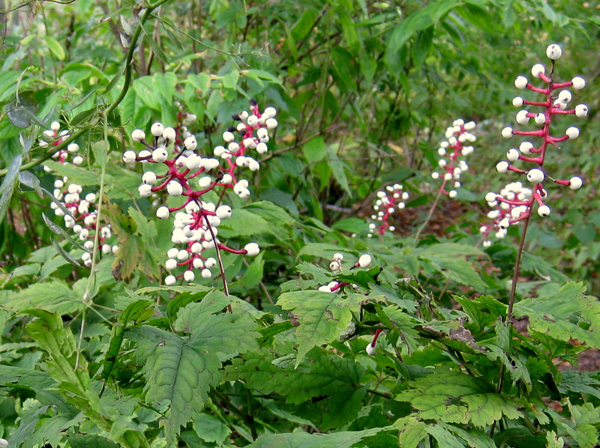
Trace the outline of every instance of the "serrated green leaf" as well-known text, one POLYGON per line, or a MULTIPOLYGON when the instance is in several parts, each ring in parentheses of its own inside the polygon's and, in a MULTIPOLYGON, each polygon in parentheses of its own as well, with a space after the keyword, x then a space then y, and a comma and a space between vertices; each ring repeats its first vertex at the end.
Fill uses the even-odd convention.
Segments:
POLYGON ((104 367, 102 373, 102 377, 106 379, 109 377, 117 361, 118 356, 123 340, 125 331, 132 320, 134 325, 138 325, 148 319, 154 313, 154 307, 152 302, 143 300, 139 300, 129 305, 120 313, 116 322, 111 331, 111 337, 108 349, 106 352, 104 360, 104 367))
POLYGON ((285 434, 266 434, 262 435, 254 442, 247 447, 251 448, 312 448, 316 447, 323 448, 350 448, 365 438, 373 436, 389 428, 382 427, 358 431, 342 431, 329 434, 309 434, 301 431, 285 434))
POLYGON ((394 422, 394 427, 399 430, 399 446, 406 448, 416 448, 420 441, 427 437, 426 424, 413 416, 408 416, 399 419, 394 422))
POLYGON ((595 408, 592 403, 586 403, 580 406, 574 405, 569 406, 571 414, 571 419, 560 420, 557 422, 559 427, 570 436, 574 439, 578 446, 582 448, 594 448, 599 440, 599 436, 597 426, 600 425, 600 408, 595 408))
POLYGON ((282 283, 280 286, 282 292, 313 289, 318 289, 319 286, 329 283, 332 280, 333 273, 311 263, 303 262, 296 266, 296 268, 300 276, 302 276, 297 279, 282 283), (307 279, 302 277, 309 277, 307 279))
POLYGON ((263 348, 262 352, 258 351, 245 354, 243 359, 234 359, 231 365, 226 368, 227 380, 246 380, 246 387, 259 389, 265 393, 275 393, 285 397, 287 403, 298 404, 316 397, 333 394, 340 388, 351 388, 356 390, 360 388, 364 370, 360 365, 350 360, 330 355, 319 349, 310 352, 307 362, 303 364, 303 368, 297 369, 290 364, 283 367, 276 365, 272 354, 263 348), (306 368, 305 364, 309 365, 310 369, 306 368))
POLYGON ((213 308, 211 313, 210 296, 206 296, 204 300, 198 303, 191 303, 179 310, 177 318, 174 324, 174 329, 191 335, 189 343, 198 349, 219 355, 219 360, 224 361, 245 352, 258 349, 257 339, 261 336, 258 332, 258 324, 246 314, 232 313, 225 313, 216 315, 212 313, 220 311, 222 307, 218 310, 213 308))
POLYGON ((562 341, 567 341, 574 339, 587 344, 592 347, 600 348, 600 303, 596 298, 589 296, 585 293, 585 285, 581 282, 569 282, 562 287, 557 294, 550 297, 543 297, 522 300, 514 306, 514 313, 516 317, 529 317, 529 329, 541 334, 545 334, 562 341), (585 329, 576 322, 589 323, 589 328, 585 329))
POLYGON ((88 401, 91 395, 87 393, 90 382, 86 359, 82 356, 78 356, 77 348, 74 336, 70 329, 64 328, 62 319, 59 314, 54 314, 41 310, 25 310, 27 314, 39 318, 27 325, 27 330, 30 335, 49 356, 46 362, 46 366, 53 378, 70 394, 74 394, 79 405, 89 407, 90 403, 88 401))
POLYGON ((208 397, 208 390, 220 381, 221 376, 219 372, 221 364, 216 354, 193 345, 189 339, 180 337, 172 333, 150 326, 144 326, 131 329, 126 332, 127 337, 136 342, 137 348, 135 352, 136 358, 145 363, 144 372, 147 381, 145 386, 146 402, 150 404, 159 403, 164 400, 169 400, 169 408, 168 417, 165 422, 165 431, 168 443, 172 444, 183 426, 189 422, 195 414, 201 412, 208 397))
POLYGON ((0 306, 15 312, 21 312, 24 310, 33 308, 56 313, 60 315, 81 311, 83 308, 81 297, 77 297, 69 285, 59 280, 55 280, 45 283, 35 283, 23 290, 19 291, 11 291, 4 299, 0 306))
POLYGON ((114 443, 103 437, 98 436, 94 435, 72 435, 68 437, 69 443, 72 448, 118 448, 118 445, 114 443))
POLYGON ((137 209, 132 206, 130 206, 128 210, 128 215, 135 221, 137 229, 136 230, 137 234, 143 237, 147 237, 148 240, 157 236, 156 222, 150 220, 142 213, 137 209))
POLYGON ((208 414, 200 414, 194 418, 194 422, 193 427, 197 434, 204 440, 208 442, 215 442, 220 445, 225 441, 231 432, 231 431, 227 425, 217 418, 208 414))
POLYGON ((296 366, 302 361, 308 351, 315 347, 337 340, 340 334, 352 319, 352 311, 358 312, 363 301, 368 300, 361 294, 348 294, 347 297, 339 294, 317 291, 300 291, 282 294, 276 303, 285 310, 290 310, 292 315, 301 323, 296 329, 296 334, 298 346, 298 356, 296 366))
POLYGON ((401 393, 395 397, 396 400, 409 402, 416 410, 419 418, 425 420, 438 420, 446 423, 469 424, 478 427, 490 425, 504 416, 510 419, 516 419, 521 416, 520 407, 524 407, 524 401, 520 398, 504 394, 498 394, 491 385, 470 375, 443 369, 443 372, 431 374, 410 383, 410 389, 401 393))
POLYGON ((351 360, 329 355, 321 349, 314 349, 308 355, 307 360, 297 369, 290 364, 283 367, 275 364, 272 355, 265 350, 246 353, 243 359, 232 360, 232 365, 227 367, 227 380, 244 379, 247 387, 260 390, 264 393, 275 393, 286 397, 286 403, 299 404, 318 397, 328 411, 322 415, 315 415, 312 419, 322 428, 340 427, 355 418, 362 406, 362 400, 367 392, 360 382, 365 372, 361 365, 351 360))
POLYGON ((49 160, 44 163, 54 172, 61 176, 65 176, 69 178, 69 182, 76 183, 82 186, 95 186, 99 185, 99 179, 96 174, 84 168, 76 166, 72 164, 61 164, 61 163, 49 160))

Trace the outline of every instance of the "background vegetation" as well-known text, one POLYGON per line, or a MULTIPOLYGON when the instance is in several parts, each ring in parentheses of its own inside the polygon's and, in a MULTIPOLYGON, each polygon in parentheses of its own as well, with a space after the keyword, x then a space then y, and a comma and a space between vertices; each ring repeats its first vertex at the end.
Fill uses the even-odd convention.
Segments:
MULTIPOLYGON (((1 1, 0 116, 0 285, 0 434, 14 447, 70 446, 189 447, 249 446, 389 447, 596 446, 600 424, 600 385, 593 353, 599 347, 600 309, 592 294, 597 293, 599 204, 596 195, 600 58, 598 51, 600 10, 594 2, 527 0, 446 0, 385 2, 330 0, 247 2, 222 0, 141 2, 88 0, 22 3, 1 1), (249 98, 278 109, 279 127, 251 180, 252 200, 226 196, 235 212, 221 235, 237 247, 256 240, 263 250, 256 259, 225 255, 224 264, 232 296, 224 295, 219 278, 169 288, 161 285, 172 223, 155 219, 155 204, 137 195, 142 169, 127 167, 120 158, 126 149, 142 148, 131 140, 131 131, 159 121, 174 126, 180 106, 198 118, 189 128, 199 142, 198 154, 210 155, 235 114, 248 107, 249 98), (586 181, 580 191, 550 188, 551 217, 532 221, 519 281, 515 329, 506 325, 506 304, 517 250, 519 227, 484 251, 477 246, 487 210, 483 197, 517 178, 496 173, 494 167, 509 148, 499 131, 514 122, 514 79, 542 61, 549 43, 560 43, 565 54, 557 64, 557 77, 566 80, 581 74, 588 83, 576 100, 590 106, 588 118, 576 120, 582 136, 550 154, 547 166, 559 179, 579 175, 586 181), (50 198, 56 176, 64 174, 95 193, 104 185, 103 208, 120 247, 115 255, 104 255, 93 270, 74 264, 84 252, 57 229, 64 223, 50 212, 50 198), (457 117, 478 122, 477 140, 457 201, 442 200, 419 241, 413 239, 436 195, 438 185, 431 179, 444 131, 457 117), (405 210, 394 215, 395 233, 380 238, 366 238, 375 191, 399 181, 411 195, 405 210), (51 164, 54 174, 41 167, 54 151, 37 143, 54 120, 70 131, 86 156, 78 170, 51 164), (337 295, 317 290, 333 279, 357 285, 337 295), (326 269, 336 251, 345 254, 345 270, 339 275, 326 269), (384 329, 374 358, 364 353, 376 329, 384 329), (348 270, 364 252, 374 257, 371 267, 348 270)), ((560 132, 576 121, 561 116, 560 132)))

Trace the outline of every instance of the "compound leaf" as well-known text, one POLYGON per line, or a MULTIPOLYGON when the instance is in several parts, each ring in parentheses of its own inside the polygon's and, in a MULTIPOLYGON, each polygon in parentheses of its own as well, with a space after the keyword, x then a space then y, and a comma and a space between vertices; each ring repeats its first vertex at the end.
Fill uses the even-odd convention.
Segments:
POLYGON ((135 341, 137 345, 136 356, 140 361, 145 362, 144 371, 147 382, 145 388, 147 403, 158 403, 164 400, 169 400, 169 408, 168 417, 164 423, 165 431, 169 443, 173 443, 181 428, 197 413, 201 412, 208 397, 208 390, 219 382, 220 377, 219 371, 221 364, 216 354, 195 345, 187 338, 183 338, 175 334, 150 326, 143 326, 127 330, 127 337, 135 341))

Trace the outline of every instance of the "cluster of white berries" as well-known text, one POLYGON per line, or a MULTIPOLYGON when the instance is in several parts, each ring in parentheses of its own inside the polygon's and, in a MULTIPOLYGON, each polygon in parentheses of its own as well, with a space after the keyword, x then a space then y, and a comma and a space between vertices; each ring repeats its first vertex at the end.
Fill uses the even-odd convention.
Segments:
MULTIPOLYGON (((519 222, 527 217, 529 202, 532 196, 532 190, 523 186, 522 182, 513 182, 506 185, 499 193, 491 192, 487 193, 485 197, 488 204, 492 209, 486 216, 492 220, 492 224, 485 224, 480 227, 480 232, 484 237, 483 246, 487 247, 491 246, 490 236, 493 234, 496 238, 500 239, 505 237, 508 230, 508 226, 519 222)), ((544 189, 542 193, 545 197, 547 194, 544 189)), ((543 209, 541 206, 538 211, 543 209)))
MULTIPOLYGON (((318 290, 324 292, 339 292, 343 286, 349 285, 349 282, 337 281, 335 280, 330 282, 326 285, 321 286, 318 290)), ((344 257, 342 253, 335 253, 332 261, 329 266, 332 271, 337 274, 343 272, 343 265, 342 265, 344 257)), ((359 268, 366 268, 370 265, 372 261, 372 257, 367 254, 362 254, 359 258, 350 269, 359 268)), ((355 288, 357 288, 357 285, 351 285, 355 288)))
POLYGON ((404 191, 402 184, 395 184, 386 187, 385 189, 377 192, 376 195, 377 198, 373 206, 374 214, 370 216, 373 222, 369 223, 369 230, 368 237, 372 237, 375 232, 382 237, 387 230, 394 232, 395 226, 391 225, 389 221, 391 215, 397 211, 405 208, 405 202, 409 197, 408 192, 404 191))
MULTIPOLYGON (((529 138, 538 138, 542 140, 537 146, 530 141, 523 141, 516 147, 509 150, 506 155, 507 160, 499 162, 496 166, 497 172, 504 173, 511 171, 525 175, 527 179, 532 185, 528 198, 521 201, 516 201, 512 205, 516 207, 510 211, 517 216, 510 215, 503 218, 504 227, 526 218, 530 216, 533 205, 538 203, 538 214, 543 217, 550 215, 550 208, 544 203, 547 193, 543 187, 543 182, 547 179, 555 183, 568 186, 575 191, 583 185, 583 181, 578 175, 566 180, 554 179, 547 175, 543 168, 546 152, 549 146, 559 147, 559 143, 577 138, 580 132, 577 127, 569 127, 563 136, 555 137, 550 134, 550 128, 554 116, 571 114, 579 117, 586 117, 589 108, 584 104, 580 104, 569 110, 569 104, 572 99, 572 93, 565 88, 571 87, 576 90, 582 90, 585 86, 585 80, 578 76, 567 82, 554 82, 554 63, 562 56, 562 50, 558 44, 552 44, 547 49, 546 54, 552 66, 548 76, 546 72, 546 68, 543 64, 537 63, 531 68, 532 75, 545 83, 547 87, 537 87, 531 84, 525 76, 516 77, 515 86, 519 89, 525 89, 545 96, 544 101, 532 101, 517 96, 513 101, 514 107, 530 106, 543 108, 542 112, 535 113, 525 109, 520 111, 515 115, 517 123, 524 125, 529 123, 532 118, 538 129, 530 131, 521 131, 506 126, 502 131, 502 136, 507 139, 517 135, 529 138), (532 169, 520 169, 511 164, 518 161, 536 164, 532 169), (556 90, 560 90, 556 96, 556 90)), ((492 198, 492 192, 485 198, 490 202, 497 202, 492 198)))
MULTIPOLYGON (((56 121, 51 123, 51 129, 44 131, 39 143, 39 147, 57 146, 70 137, 69 130, 60 130, 60 123, 56 121)), ((76 154, 80 150, 78 143, 70 143, 65 150, 60 150, 55 152, 52 157, 61 163, 65 164, 70 156, 72 156, 71 163, 75 165, 80 165, 83 161, 83 156, 76 154)), ((47 172, 51 171, 50 167, 44 165, 43 169, 47 172)))
MULTIPOLYGON (((81 258, 85 266, 92 266, 92 252, 94 245, 95 232, 98 228, 96 205, 97 198, 95 193, 88 193, 83 196, 83 188, 80 184, 69 183, 67 176, 54 180, 54 188, 53 195, 56 200, 61 202, 68 213, 55 202, 51 202, 50 206, 54 211, 56 216, 63 217, 65 226, 73 231, 76 239, 80 241, 87 251, 82 254, 81 258)), ((67 146, 67 150, 57 151, 53 156, 59 163, 68 164, 69 155, 73 155, 72 163, 79 166, 83 161, 83 157, 75 154, 79 151, 79 145, 72 143, 67 146)), ((118 245, 111 245, 106 241, 112 237, 110 225, 100 226, 99 242, 103 254, 115 253, 118 249, 118 245)), ((57 145, 70 136, 67 130, 59 131, 61 125, 57 122, 53 122, 50 130, 44 131, 45 136, 55 139, 51 145, 57 145)), ((47 146, 48 142, 41 140, 39 146, 47 146)), ((45 171, 51 171, 50 167, 44 166, 45 171)))
POLYGON ((445 133, 446 141, 442 141, 438 150, 438 154, 442 157, 437 164, 446 172, 442 175, 437 171, 432 173, 432 178, 435 179, 442 177, 443 182, 440 188, 441 192, 451 198, 456 198, 457 194, 456 189, 461 187, 460 179, 462 173, 468 170, 468 164, 463 160, 459 160, 459 157, 468 155, 472 153, 474 149, 470 144, 476 141, 476 136, 469 131, 475 130, 476 124, 474 121, 466 122, 462 119, 458 119, 453 122, 452 126, 448 127, 445 133), (453 182, 453 189, 447 191, 446 186, 449 182, 453 182))
MULTIPOLYGON (((145 132, 139 129, 133 130, 132 139, 147 147, 141 151, 127 150, 122 157, 126 163, 140 162, 154 165, 152 169, 145 171, 138 191, 141 197, 157 196, 157 192, 164 191, 170 196, 184 198, 183 204, 174 207, 165 205, 157 207, 156 216, 160 219, 167 219, 174 214, 174 229, 170 240, 175 244, 181 245, 185 248, 172 247, 167 253, 168 259, 164 267, 171 272, 184 269, 182 273, 167 275, 165 285, 174 285, 179 277, 190 283, 197 278, 194 270, 198 270, 203 279, 213 276, 211 269, 217 265, 215 258, 206 256, 205 251, 216 247, 231 253, 255 256, 261 251, 257 243, 249 243, 242 249, 230 248, 218 240, 218 228, 221 222, 232 215, 231 206, 217 204, 203 200, 203 196, 218 187, 230 189, 241 198, 249 198, 248 180, 236 178, 236 171, 244 167, 256 172, 260 167, 259 162, 246 153, 250 150, 256 150, 260 155, 268 151, 269 131, 277 127, 276 109, 270 106, 261 113, 255 100, 250 100, 250 112, 244 111, 232 117, 239 122, 237 127, 230 127, 222 135, 227 146, 220 145, 213 149, 215 157, 202 157, 195 152, 198 145, 195 137, 182 123, 175 128, 165 126, 161 123, 154 123, 150 131, 154 138, 152 142, 147 142, 145 132)), ((185 118, 188 125, 193 114, 187 114, 185 118)), ((185 117, 181 114, 177 117, 181 120, 185 117)))

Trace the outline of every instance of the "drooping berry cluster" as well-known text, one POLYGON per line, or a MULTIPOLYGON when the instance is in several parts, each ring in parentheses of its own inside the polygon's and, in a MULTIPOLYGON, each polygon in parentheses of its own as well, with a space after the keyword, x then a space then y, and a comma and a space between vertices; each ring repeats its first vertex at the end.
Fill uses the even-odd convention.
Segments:
POLYGON ((529 141, 522 142, 519 147, 510 149, 507 153, 507 161, 501 161, 495 166, 498 172, 503 173, 510 171, 525 175, 532 186, 530 197, 510 199, 490 193, 485 197, 488 202, 505 202, 512 209, 510 218, 506 217, 503 222, 506 226, 516 223, 528 218, 531 214, 534 204, 538 205, 537 212, 542 218, 550 215, 550 209, 544 202, 548 195, 542 185, 547 179, 558 184, 569 186, 573 190, 579 189, 584 182, 577 175, 568 180, 554 179, 547 174, 543 167, 547 150, 550 145, 560 149, 559 143, 579 137, 579 128, 570 126, 561 137, 552 136, 550 132, 554 116, 570 114, 584 118, 588 112, 587 105, 581 104, 570 110, 568 106, 573 94, 565 88, 571 87, 576 90, 585 88, 585 80, 578 76, 567 82, 554 82, 555 62, 563 55, 560 46, 553 44, 547 48, 546 54, 552 63, 548 75, 544 65, 537 63, 531 68, 532 75, 545 83, 546 87, 537 87, 531 84, 525 76, 516 77, 515 86, 519 89, 526 89, 544 96, 543 101, 533 101, 518 97, 513 100, 514 107, 530 106, 542 108, 542 112, 532 112, 523 109, 515 115, 517 123, 525 125, 533 118, 534 124, 542 129, 522 131, 507 127, 502 130, 502 136, 507 139, 516 135, 542 139, 537 145, 529 141), (529 169, 521 169, 512 164, 519 161, 535 165, 529 169), (555 91, 564 88, 556 95, 555 91))
POLYGON ((202 157, 196 153, 197 140, 183 125, 176 128, 166 127, 161 123, 154 123, 151 128, 152 142, 148 142, 144 131, 137 129, 132 132, 132 139, 147 146, 138 153, 132 150, 124 152, 123 159, 126 163, 140 162, 154 165, 142 175, 142 183, 138 190, 141 197, 150 197, 164 190, 170 197, 182 197, 182 203, 176 206, 162 205, 155 211, 158 219, 168 219, 173 213, 175 218, 171 241, 184 247, 173 247, 167 251, 168 260, 164 265, 169 272, 182 271, 168 275, 165 279, 165 284, 172 285, 180 278, 191 283, 196 277, 194 270, 199 270, 203 279, 212 277, 211 269, 217 265, 216 258, 206 256, 205 251, 216 247, 227 252, 255 256, 261 251, 257 243, 249 243, 242 249, 234 249, 223 244, 217 237, 219 223, 233 214, 230 206, 203 200, 204 196, 218 187, 230 189, 241 198, 249 198, 248 180, 236 178, 236 170, 246 168, 256 172, 260 167, 260 163, 246 153, 251 149, 263 154, 268 150, 269 130, 277 128, 276 110, 270 106, 261 113, 255 100, 250 101, 250 112, 245 111, 232 117, 239 122, 237 126, 228 129, 222 134, 227 146, 218 145, 214 150, 214 155, 219 158, 202 157))
MULTIPOLYGON (((335 280, 330 282, 326 285, 321 286, 318 290, 324 292, 340 292, 342 287, 349 285, 351 283, 335 280)), ((333 260, 329 266, 332 271, 337 274, 341 273, 343 270, 343 265, 342 265, 344 257, 342 253, 337 253, 333 255, 333 260)), ((350 269, 359 268, 365 268, 369 266, 372 261, 372 257, 367 254, 362 254, 359 258, 350 269)), ((352 286, 357 287, 356 284, 352 286)))
MULTIPOLYGON (((79 240, 87 251, 82 254, 81 258, 86 266, 92 266, 92 251, 94 247, 95 232, 98 228, 96 204, 97 197, 95 193, 89 192, 83 198, 83 188, 80 184, 70 183, 67 177, 63 177, 54 181, 54 198, 61 202, 64 208, 59 207, 57 203, 52 202, 51 207, 57 216, 63 217, 65 226, 73 231, 77 240, 79 240), (68 210, 66 214, 64 209, 68 210)), ((77 154, 80 148, 78 144, 72 143, 67 146, 67 150, 57 151, 53 156, 59 163, 64 164, 72 163, 77 166, 84 162, 83 156, 77 154), (71 162, 68 161, 71 156, 71 162)), ((102 253, 107 254, 116 252, 119 246, 109 244, 108 240, 113 236, 109 224, 100 227, 98 238, 102 253)), ((50 144, 56 146, 69 136, 68 130, 60 131, 60 123, 52 122, 51 129, 43 132, 47 139, 53 139, 50 144)), ((40 140, 40 146, 48 146, 49 144, 46 140, 40 140)), ((50 172, 50 167, 44 166, 45 171, 50 172)))
POLYGON ((468 164, 462 159, 458 159, 473 153, 474 147, 467 144, 476 141, 476 136, 469 131, 475 130, 476 124, 474 121, 465 123, 461 118, 453 122, 453 125, 447 128, 445 133, 446 141, 442 141, 438 150, 438 154, 442 157, 437 164, 446 172, 442 175, 437 171, 432 173, 432 178, 435 179, 442 177, 443 181, 439 191, 447 196, 454 199, 457 195, 456 189, 461 187, 460 179, 462 173, 468 170, 468 164), (453 182, 453 188, 449 192, 446 188, 449 182, 453 182))
MULTIPOLYGON (((39 147, 57 146, 65 140, 69 138, 70 135, 67 129, 60 131, 60 123, 55 121, 51 123, 51 129, 44 131, 42 137, 39 142, 39 147)), ((79 145, 75 143, 72 143, 68 145, 66 150, 60 150, 54 153, 52 157, 61 163, 66 163, 70 155, 72 155, 71 163, 74 165, 80 165, 83 161, 83 157, 76 154, 79 150, 79 145)), ((45 172, 50 172, 51 170, 48 166, 44 166, 45 172)))
MULTIPOLYGON (((483 246, 487 247, 491 246, 490 236, 493 234, 496 238, 500 239, 506 236, 508 227, 511 219, 518 218, 523 213, 527 211, 527 206, 522 204, 531 198, 532 190, 523 186, 522 182, 513 182, 506 185, 499 193, 491 192, 486 195, 486 200, 489 206, 493 208, 486 216, 492 220, 492 223, 486 223, 480 227, 480 232, 483 236, 483 246)), ((543 194, 547 194, 544 189, 543 194)))
MULTIPOLYGON (((96 208, 96 202, 97 198, 95 193, 89 193, 82 199, 83 186, 73 183, 67 185, 68 179, 64 176, 63 179, 57 179, 54 183, 54 197, 62 203, 70 213, 66 215, 62 208, 58 207, 56 203, 52 202, 51 206, 55 211, 55 215, 64 217, 65 226, 70 229, 75 233, 77 239, 83 243, 84 248, 91 252, 84 252, 81 257, 87 267, 92 264, 92 252, 93 248, 98 216, 96 208)), ((103 254, 115 253, 118 249, 117 245, 108 244, 107 240, 113 236, 109 225, 107 225, 100 227, 99 242, 100 247, 103 254)))
POLYGON ((405 209, 405 201, 409 198, 409 194, 403 190, 402 184, 395 184, 392 186, 388 186, 383 190, 377 192, 377 198, 373 207, 374 213, 371 217, 372 222, 369 225, 369 230, 368 237, 372 237, 374 233, 383 236, 388 231, 394 232, 396 226, 390 225, 390 217, 398 210, 405 209))

